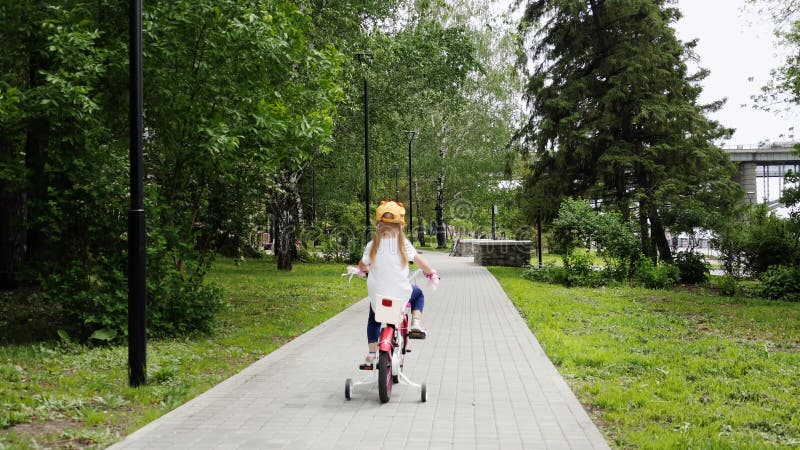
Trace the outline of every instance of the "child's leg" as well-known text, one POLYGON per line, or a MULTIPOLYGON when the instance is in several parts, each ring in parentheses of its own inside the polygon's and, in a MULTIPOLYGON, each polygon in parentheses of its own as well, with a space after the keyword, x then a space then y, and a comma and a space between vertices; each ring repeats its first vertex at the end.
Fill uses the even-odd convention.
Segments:
POLYGON ((411 308, 412 312, 412 319, 417 319, 421 318, 424 307, 424 301, 425 301, 423 292, 418 286, 414 285, 412 288, 412 293, 410 299, 411 308))
POLYGON ((421 289, 417 286, 413 286, 410 302, 412 313, 412 319, 409 332, 409 337, 413 339, 426 339, 427 331, 422 325, 421 320, 424 307, 424 295, 421 289))
POLYGON ((363 370, 371 370, 374 366, 374 362, 378 347, 378 342, 380 335, 380 322, 375 321, 374 312, 370 306, 367 324, 368 349, 369 353, 366 358, 365 362, 358 366, 363 370))
POLYGON ((380 337, 381 324, 375 320, 374 312, 370 306, 367 324, 367 334, 369 351, 373 353, 377 351, 377 344, 380 337))

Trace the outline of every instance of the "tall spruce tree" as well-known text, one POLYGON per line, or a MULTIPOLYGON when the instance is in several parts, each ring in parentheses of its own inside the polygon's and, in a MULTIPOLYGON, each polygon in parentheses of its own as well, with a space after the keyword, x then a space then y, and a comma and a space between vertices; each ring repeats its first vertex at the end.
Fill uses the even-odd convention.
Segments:
POLYGON ((734 168, 725 154, 712 143, 731 132, 703 114, 721 108, 723 101, 701 106, 697 101, 701 90, 698 84, 708 73, 704 70, 690 75, 686 63, 697 41, 679 42, 670 24, 680 18, 680 12, 662 0, 601 1, 538 0, 527 3, 520 29, 529 47, 527 66, 531 70, 526 96, 530 110, 530 117, 520 136, 531 154, 530 173, 525 182, 528 211, 533 218, 552 216, 563 196, 580 196, 600 200, 603 207, 618 209, 624 218, 636 217, 640 225, 642 251, 651 258, 672 259, 665 232, 668 227, 677 230, 709 225, 734 204, 742 192, 731 179, 734 168))

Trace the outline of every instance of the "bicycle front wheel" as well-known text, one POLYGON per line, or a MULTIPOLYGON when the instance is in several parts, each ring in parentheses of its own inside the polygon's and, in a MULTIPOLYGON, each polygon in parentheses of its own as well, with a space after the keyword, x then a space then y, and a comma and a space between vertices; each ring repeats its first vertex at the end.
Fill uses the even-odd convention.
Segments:
POLYGON ((378 359, 378 386, 379 396, 381 403, 387 403, 390 399, 393 382, 392 376, 391 359, 391 354, 386 351, 380 351, 378 359))

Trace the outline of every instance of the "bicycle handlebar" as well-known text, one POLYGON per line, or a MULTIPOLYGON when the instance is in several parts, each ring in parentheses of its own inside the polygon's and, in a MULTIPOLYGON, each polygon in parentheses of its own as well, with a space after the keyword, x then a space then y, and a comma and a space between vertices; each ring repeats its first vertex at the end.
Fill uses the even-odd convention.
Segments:
MULTIPOLYGON (((347 272, 340 275, 343 276, 349 276, 348 283, 352 280, 353 276, 364 277, 367 275, 359 268, 355 266, 347 266, 347 272)), ((429 286, 435 290, 439 282, 440 278, 439 274, 437 272, 433 272, 426 276, 429 281, 429 286)), ((423 272, 422 269, 417 269, 407 278, 409 282, 413 281, 419 274, 423 272)))

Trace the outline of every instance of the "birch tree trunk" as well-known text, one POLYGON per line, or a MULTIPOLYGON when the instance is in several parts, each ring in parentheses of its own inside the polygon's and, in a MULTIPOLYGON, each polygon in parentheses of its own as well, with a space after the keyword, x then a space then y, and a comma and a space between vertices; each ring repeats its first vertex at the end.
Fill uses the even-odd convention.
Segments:
MULTIPOLYGON (((446 238, 443 214, 444 202, 444 190, 445 174, 444 165, 442 162, 442 168, 438 177, 437 196, 437 202, 435 210, 436 212, 436 230, 437 248, 446 248, 446 238)), ((444 158, 444 151, 442 148, 440 155, 443 162, 444 158)))
POLYGON ((299 196, 298 187, 299 172, 295 172, 288 170, 281 170, 275 177, 275 188, 272 194, 272 207, 275 232, 274 248, 278 270, 291 270, 293 263, 297 256, 296 241, 297 243, 296 231, 300 224, 299 196))

